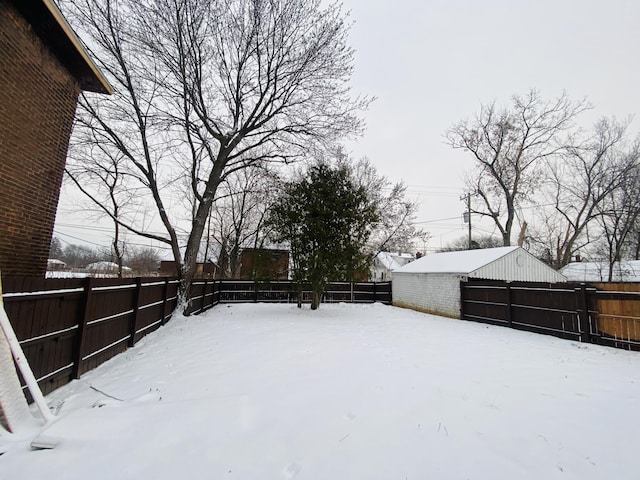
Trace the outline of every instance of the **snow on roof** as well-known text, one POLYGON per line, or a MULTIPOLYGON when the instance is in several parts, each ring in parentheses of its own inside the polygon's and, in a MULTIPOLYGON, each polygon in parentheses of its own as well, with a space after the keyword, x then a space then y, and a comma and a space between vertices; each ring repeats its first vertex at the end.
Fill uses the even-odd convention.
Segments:
POLYGON ((48 264, 55 265, 66 265, 66 263, 58 259, 49 259, 47 260, 48 264))
MULTIPOLYGON (((102 262, 97 262, 89 264, 85 268, 88 270, 111 270, 118 271, 118 264, 113 262, 101 261, 102 262)), ((123 270, 130 270, 130 268, 123 266, 123 270)))
POLYGON ((412 273, 451 273, 468 274, 512 252, 521 247, 515 246, 503 247, 438 253, 427 255, 398 269, 393 272, 412 273))
MULTIPOLYGON (((567 277, 569 281, 590 282, 604 282, 608 281, 609 265, 605 262, 575 262, 567 265, 559 271, 567 277)), ((624 261, 622 262, 616 262, 613 267, 613 281, 634 282, 640 282, 640 261, 624 261)))
POLYGON ((402 266, 394 257, 391 253, 387 252, 380 252, 375 256, 383 266, 389 270, 393 270, 401 267, 402 266))

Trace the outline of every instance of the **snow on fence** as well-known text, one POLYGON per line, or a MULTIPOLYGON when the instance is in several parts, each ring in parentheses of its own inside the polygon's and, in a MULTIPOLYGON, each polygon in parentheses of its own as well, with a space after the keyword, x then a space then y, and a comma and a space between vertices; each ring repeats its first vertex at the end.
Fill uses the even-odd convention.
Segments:
POLYGON ((461 319, 493 324, 585 342, 632 350, 640 350, 640 284, 610 284, 510 282, 471 279, 461 283, 461 319))
MULTIPOLYGON (((42 390, 46 394, 67 383, 134 345, 143 337, 168 321, 177 304, 178 279, 172 278, 143 278, 109 279, 90 278, 74 279, 45 279, 34 277, 3 277, 3 284, 5 308, 27 359, 42 390)), ((197 314, 219 303, 232 302, 297 302, 297 290, 293 283, 284 281, 257 283, 250 281, 220 280, 197 280, 192 283, 188 313, 197 314)), ((391 303, 391 282, 376 283, 330 283, 323 302, 376 302, 391 303)), ((310 292, 303 289, 303 299, 310 300, 310 292)))

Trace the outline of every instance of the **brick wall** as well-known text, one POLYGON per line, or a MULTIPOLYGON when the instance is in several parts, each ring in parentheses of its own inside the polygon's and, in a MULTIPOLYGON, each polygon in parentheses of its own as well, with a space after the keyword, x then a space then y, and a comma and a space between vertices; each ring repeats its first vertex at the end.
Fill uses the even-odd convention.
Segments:
POLYGON ((393 295, 393 305, 413 309, 419 311, 456 318, 460 318, 460 281, 458 275, 452 274, 429 274, 407 273, 393 273, 392 287, 393 295))
POLYGON ((3 274, 44 275, 71 130, 80 87, 77 82, 33 32, 28 24, 14 8, 6 2, 0 2, 0 268, 3 274))

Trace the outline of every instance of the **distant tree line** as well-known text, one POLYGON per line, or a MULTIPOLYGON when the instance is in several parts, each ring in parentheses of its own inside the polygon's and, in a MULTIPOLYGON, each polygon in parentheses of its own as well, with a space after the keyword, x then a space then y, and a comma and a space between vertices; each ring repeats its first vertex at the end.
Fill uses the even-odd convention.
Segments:
MULTIPOLYGON (((85 245, 71 244, 63 245, 59 238, 54 236, 51 243, 49 258, 59 260, 65 263, 67 269, 72 270, 83 269, 92 263, 101 262, 112 262, 117 264, 114 252, 108 248, 93 248, 85 245)), ((154 275, 158 273, 160 261, 160 257, 158 251, 150 247, 137 247, 122 245, 123 255, 122 257, 123 265, 129 268, 128 275, 136 276, 154 275)), ((122 272, 120 268, 120 276, 122 272)))

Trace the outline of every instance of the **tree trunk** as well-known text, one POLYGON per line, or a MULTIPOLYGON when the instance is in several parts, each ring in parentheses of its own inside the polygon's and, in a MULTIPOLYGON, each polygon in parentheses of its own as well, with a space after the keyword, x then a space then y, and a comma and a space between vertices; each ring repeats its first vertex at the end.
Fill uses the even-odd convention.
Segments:
POLYGON ((311 310, 315 310, 319 308, 322 296, 322 291, 313 290, 312 295, 311 306, 311 310))

